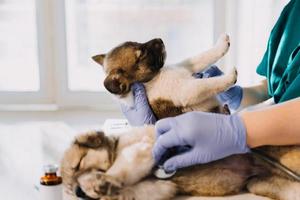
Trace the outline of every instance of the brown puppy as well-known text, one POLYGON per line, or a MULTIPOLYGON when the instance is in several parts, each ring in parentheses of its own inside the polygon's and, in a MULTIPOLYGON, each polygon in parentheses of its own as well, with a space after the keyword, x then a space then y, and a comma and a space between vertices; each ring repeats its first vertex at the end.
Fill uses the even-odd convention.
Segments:
MULTIPOLYGON (((171 179, 167 181, 160 181, 152 178, 151 173, 154 163, 151 153, 154 140, 154 130, 152 126, 137 128, 117 137, 109 137, 101 133, 93 133, 79 137, 65 154, 62 165, 62 173, 65 184, 70 192, 86 199, 123 199, 150 200, 170 199, 177 193, 196 195, 219 196, 237 193, 247 187, 250 192, 271 197, 277 199, 287 200, 300 198, 300 184, 287 177, 282 173, 250 154, 242 155, 234 155, 218 161, 181 170, 171 179)), ((150 104, 158 119, 173 116, 192 110, 223 112, 222 107, 215 99, 216 94, 225 90, 236 81, 236 74, 235 69, 227 75, 206 79, 193 79, 192 74, 215 62, 227 52, 229 45, 229 36, 222 36, 213 48, 196 57, 185 61, 172 67, 162 68, 166 54, 161 40, 155 39, 143 44, 131 42, 124 43, 112 50, 107 54, 95 56, 94 60, 103 65, 107 77, 104 82, 106 88, 128 104, 132 103, 130 86, 134 81, 144 82, 150 104)), ((300 147, 266 147, 261 149, 267 154, 296 172, 300 174, 300 147)))
POLYGON ((200 79, 196 79, 191 75, 201 71, 215 62, 225 55, 229 47, 229 37, 226 35, 222 35, 214 47, 196 57, 184 61, 178 64, 163 67, 166 56, 165 46, 161 39, 154 39, 145 43, 130 42, 126 42, 113 49, 106 54, 102 54, 92 57, 96 62, 103 66, 104 71, 107 75, 104 81, 104 85, 106 89, 120 99, 124 103, 128 105, 133 104, 132 92, 130 90, 131 83, 138 82, 144 83, 150 105, 156 117, 160 119, 166 117, 173 116, 194 110, 223 112, 222 104, 220 106, 215 97, 216 94, 225 90, 236 82, 237 76, 236 70, 232 69, 229 74, 217 77, 200 79))
MULTIPOLYGON (((185 194, 197 196, 221 196, 238 193, 247 187, 250 192, 260 195, 267 196, 271 198, 283 200, 290 200, 299 199, 300 190, 300 184, 294 181, 278 170, 258 159, 251 154, 238 155, 234 155, 218 161, 179 170, 174 177, 168 180, 158 180, 152 177, 151 172, 154 165, 151 152, 155 135, 153 126, 147 126, 145 127, 135 128, 119 136, 107 136, 102 132, 92 132, 78 137, 70 148, 66 152, 62 164, 61 170, 65 187, 70 194, 76 199, 75 195, 84 199, 106 199, 151 200, 159 200, 170 199, 177 194, 185 194)), ((265 152, 299 174, 300 171, 299 163, 300 157, 300 147, 265 147, 265 152)))

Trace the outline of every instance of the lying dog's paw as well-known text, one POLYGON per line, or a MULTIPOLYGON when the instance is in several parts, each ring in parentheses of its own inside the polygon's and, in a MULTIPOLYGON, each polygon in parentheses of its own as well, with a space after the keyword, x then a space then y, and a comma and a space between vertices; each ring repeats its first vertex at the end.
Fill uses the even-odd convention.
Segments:
POLYGON ((120 190, 123 184, 121 183, 113 177, 107 175, 102 172, 96 171, 90 171, 81 175, 77 178, 78 184, 79 182, 79 187, 81 191, 81 196, 86 196, 95 199, 100 199, 106 197, 112 197, 117 196, 120 194, 120 190))
POLYGON ((97 187, 99 192, 101 196, 104 195, 109 196, 116 195, 120 194, 119 193, 120 188, 121 190, 122 184, 114 178, 110 176, 103 174, 98 174, 97 177, 97 187))
POLYGON ((221 35, 218 39, 215 47, 216 47, 217 50, 222 56, 226 54, 230 46, 230 39, 228 35, 224 33, 224 34, 221 35))
POLYGON ((133 191, 131 187, 127 187, 123 188, 122 186, 124 186, 114 178, 106 175, 100 177, 99 188, 101 195, 101 196, 100 200, 135 200, 135 196, 133 191))

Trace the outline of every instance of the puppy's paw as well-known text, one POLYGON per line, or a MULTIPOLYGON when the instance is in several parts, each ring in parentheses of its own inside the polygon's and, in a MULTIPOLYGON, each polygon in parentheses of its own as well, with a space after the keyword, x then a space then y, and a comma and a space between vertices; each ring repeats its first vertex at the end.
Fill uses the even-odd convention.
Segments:
POLYGON ((215 46, 218 52, 221 56, 224 56, 227 52, 230 46, 230 40, 229 35, 228 35, 224 33, 225 34, 223 34, 219 37, 215 46))
POLYGON ((238 74, 237 70, 234 66, 231 70, 230 68, 229 75, 228 73, 230 80, 230 82, 232 85, 236 83, 237 82, 237 78, 238 74))
POLYGON ((97 177, 97 192, 102 196, 108 196, 112 197, 116 195, 119 195, 120 192, 119 191, 122 187, 123 184, 119 182, 119 181, 112 177, 104 174, 98 174, 97 177))

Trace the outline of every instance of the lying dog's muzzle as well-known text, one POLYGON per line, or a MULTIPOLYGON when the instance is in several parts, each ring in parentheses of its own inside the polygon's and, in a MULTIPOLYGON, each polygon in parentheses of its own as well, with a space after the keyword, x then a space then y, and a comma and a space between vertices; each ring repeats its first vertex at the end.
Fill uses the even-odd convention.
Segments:
POLYGON ((81 198, 85 198, 86 196, 86 195, 79 186, 77 186, 75 192, 76 196, 81 198))
POLYGON ((82 192, 82 190, 78 185, 75 190, 75 192, 76 196, 80 198, 80 199, 87 200, 96 200, 98 199, 94 199, 87 196, 83 190, 82 192))

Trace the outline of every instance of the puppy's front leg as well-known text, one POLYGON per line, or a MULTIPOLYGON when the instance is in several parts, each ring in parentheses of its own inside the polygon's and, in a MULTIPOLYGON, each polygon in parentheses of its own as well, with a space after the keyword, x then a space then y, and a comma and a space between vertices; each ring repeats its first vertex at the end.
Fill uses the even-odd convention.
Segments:
POLYGON ((155 135, 154 126, 147 126, 139 128, 134 128, 130 133, 120 137, 118 155, 114 163, 111 167, 106 173, 106 174, 116 178, 124 185, 131 185, 136 183, 151 173, 151 171, 154 165, 154 160, 152 156, 152 149, 155 139, 155 135))
POLYGON ((221 76, 201 79, 194 79, 184 82, 178 92, 180 95, 179 97, 180 101, 178 102, 181 106, 186 107, 191 106, 198 105, 202 102, 210 98, 215 96, 217 94, 224 91, 234 84, 236 82, 237 78, 237 72, 235 68, 228 74, 226 74, 221 76))
POLYGON ((120 196, 119 194, 118 200, 164 200, 171 199, 175 196, 177 191, 176 186, 175 184, 169 181, 155 180, 146 180, 148 181, 143 181, 136 184, 132 186, 126 187, 120 191, 120 196))
POLYGON ((229 48, 230 44, 230 40, 228 34, 224 34, 219 37, 219 38, 217 42, 214 47, 206 51, 199 55, 185 60, 175 65, 179 67, 184 67, 191 71, 192 73, 196 73, 201 71, 205 69, 207 67, 215 63, 222 57, 226 54, 229 48))

